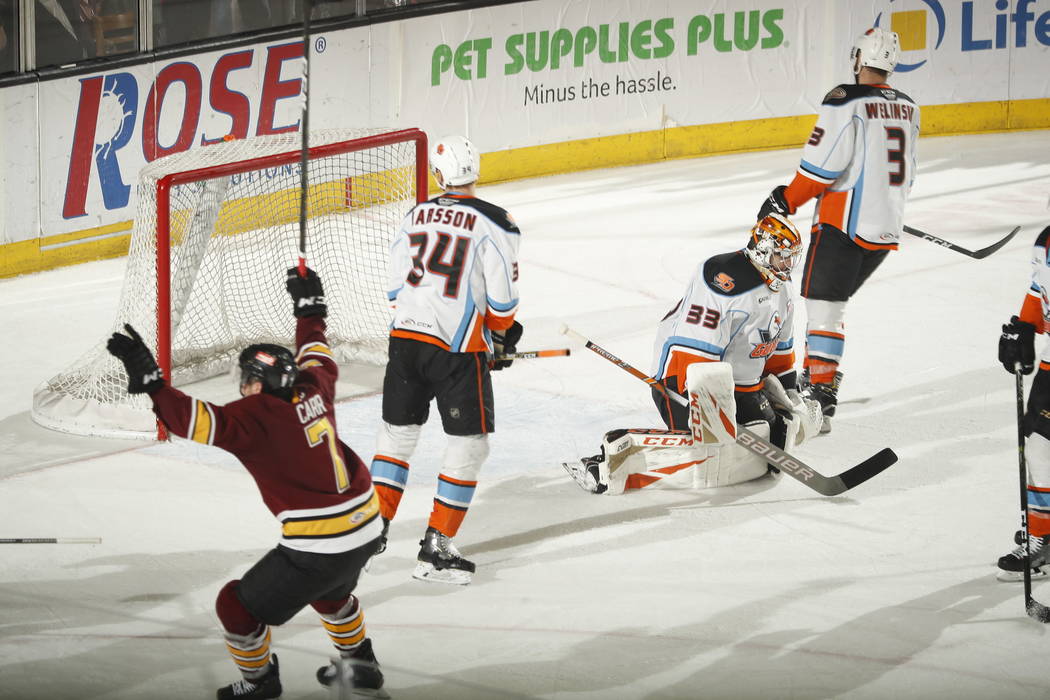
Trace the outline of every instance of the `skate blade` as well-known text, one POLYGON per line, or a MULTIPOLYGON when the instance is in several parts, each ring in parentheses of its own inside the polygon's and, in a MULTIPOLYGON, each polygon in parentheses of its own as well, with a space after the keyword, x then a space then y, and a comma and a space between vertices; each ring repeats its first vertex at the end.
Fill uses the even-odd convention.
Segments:
POLYGON ((416 567, 412 575, 413 579, 430 582, 443 583, 455 585, 466 585, 471 584, 473 573, 456 569, 436 569, 433 565, 422 562, 418 562, 416 567))
POLYGON ((562 463, 563 467, 573 479, 581 488, 589 493, 597 493, 598 486, 592 475, 583 467, 582 463, 562 463))
MULTIPOLYGON (((999 569, 996 576, 997 580, 1004 582, 1021 582, 1024 578, 1023 572, 1012 572, 999 569)), ((1048 577, 1047 574, 1043 569, 1037 568, 1033 568, 1031 575, 1031 579, 1036 580, 1048 577)))

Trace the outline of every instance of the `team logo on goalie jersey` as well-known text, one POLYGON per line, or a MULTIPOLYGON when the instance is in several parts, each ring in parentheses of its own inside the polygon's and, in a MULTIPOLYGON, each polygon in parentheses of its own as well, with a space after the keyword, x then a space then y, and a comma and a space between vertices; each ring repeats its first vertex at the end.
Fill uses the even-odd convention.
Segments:
POLYGON ((723 272, 719 272, 714 278, 714 282, 721 290, 728 292, 732 290, 735 286, 735 279, 723 272))
POLYGON ((760 342, 755 344, 750 354, 751 358, 760 358, 767 357, 775 351, 779 336, 783 326, 783 321, 779 313, 773 315, 767 329, 759 329, 758 331, 760 342))

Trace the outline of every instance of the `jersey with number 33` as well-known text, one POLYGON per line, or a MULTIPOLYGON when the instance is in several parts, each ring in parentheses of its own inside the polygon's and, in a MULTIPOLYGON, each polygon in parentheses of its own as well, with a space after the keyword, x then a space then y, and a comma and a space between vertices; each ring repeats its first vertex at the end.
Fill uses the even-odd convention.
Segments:
POLYGON ((778 292, 771 290, 742 251, 712 256, 699 266, 683 297, 660 323, 655 343, 654 376, 659 379, 677 377, 679 389, 685 387, 686 369, 692 363, 704 361, 724 361, 730 363, 737 391, 758 391, 769 373, 779 375, 794 371, 793 331, 794 291, 789 283, 782 284, 778 292))
POLYGON ((827 94, 820 108, 816 124, 806 145, 796 176, 785 192, 786 200, 796 208, 813 197, 820 196, 813 223, 831 225, 848 234, 855 243, 867 249, 896 249, 903 224, 903 209, 916 173, 916 145, 920 124, 919 108, 907 95, 887 85, 846 85, 837 86, 827 94))
POLYGON ((520 231, 508 213, 498 206, 464 194, 449 192, 414 207, 406 216, 391 245, 387 293, 394 312, 390 336, 430 343, 451 352, 492 352, 491 330, 504 330, 512 325, 519 302, 517 287, 520 231))

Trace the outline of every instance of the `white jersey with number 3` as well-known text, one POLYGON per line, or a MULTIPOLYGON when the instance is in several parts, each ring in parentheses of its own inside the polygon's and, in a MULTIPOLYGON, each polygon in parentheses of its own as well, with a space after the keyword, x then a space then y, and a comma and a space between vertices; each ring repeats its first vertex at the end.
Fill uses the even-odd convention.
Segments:
POLYGON ((784 195, 793 206, 798 206, 814 196, 820 196, 813 224, 829 224, 848 234, 857 244, 870 249, 896 248, 903 225, 903 209, 916 173, 916 145, 920 124, 919 108, 907 95, 887 85, 839 85, 829 92, 821 105, 816 124, 804 149, 797 176, 784 195))
POLYGON ((464 194, 449 192, 414 207, 407 215, 391 244, 387 296, 394 310, 390 336, 426 342, 453 352, 492 352, 490 331, 508 328, 512 324, 518 305, 517 279, 518 275, 517 254, 521 233, 508 213, 500 207, 464 194))

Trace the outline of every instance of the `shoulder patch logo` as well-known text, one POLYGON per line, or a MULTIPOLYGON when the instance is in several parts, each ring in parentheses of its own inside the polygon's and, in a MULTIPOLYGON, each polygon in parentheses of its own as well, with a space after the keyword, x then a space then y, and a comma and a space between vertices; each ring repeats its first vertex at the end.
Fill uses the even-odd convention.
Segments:
POLYGON ((884 88, 879 90, 885 99, 892 101, 895 101, 897 98, 897 94, 895 90, 891 89, 886 89, 884 88))
POLYGON ((846 91, 842 86, 837 86, 830 91, 825 97, 825 100, 840 99, 846 97, 846 91))
POLYGON ((719 272, 714 278, 714 282, 721 290, 728 292, 732 290, 735 286, 735 279, 723 272, 719 272))

